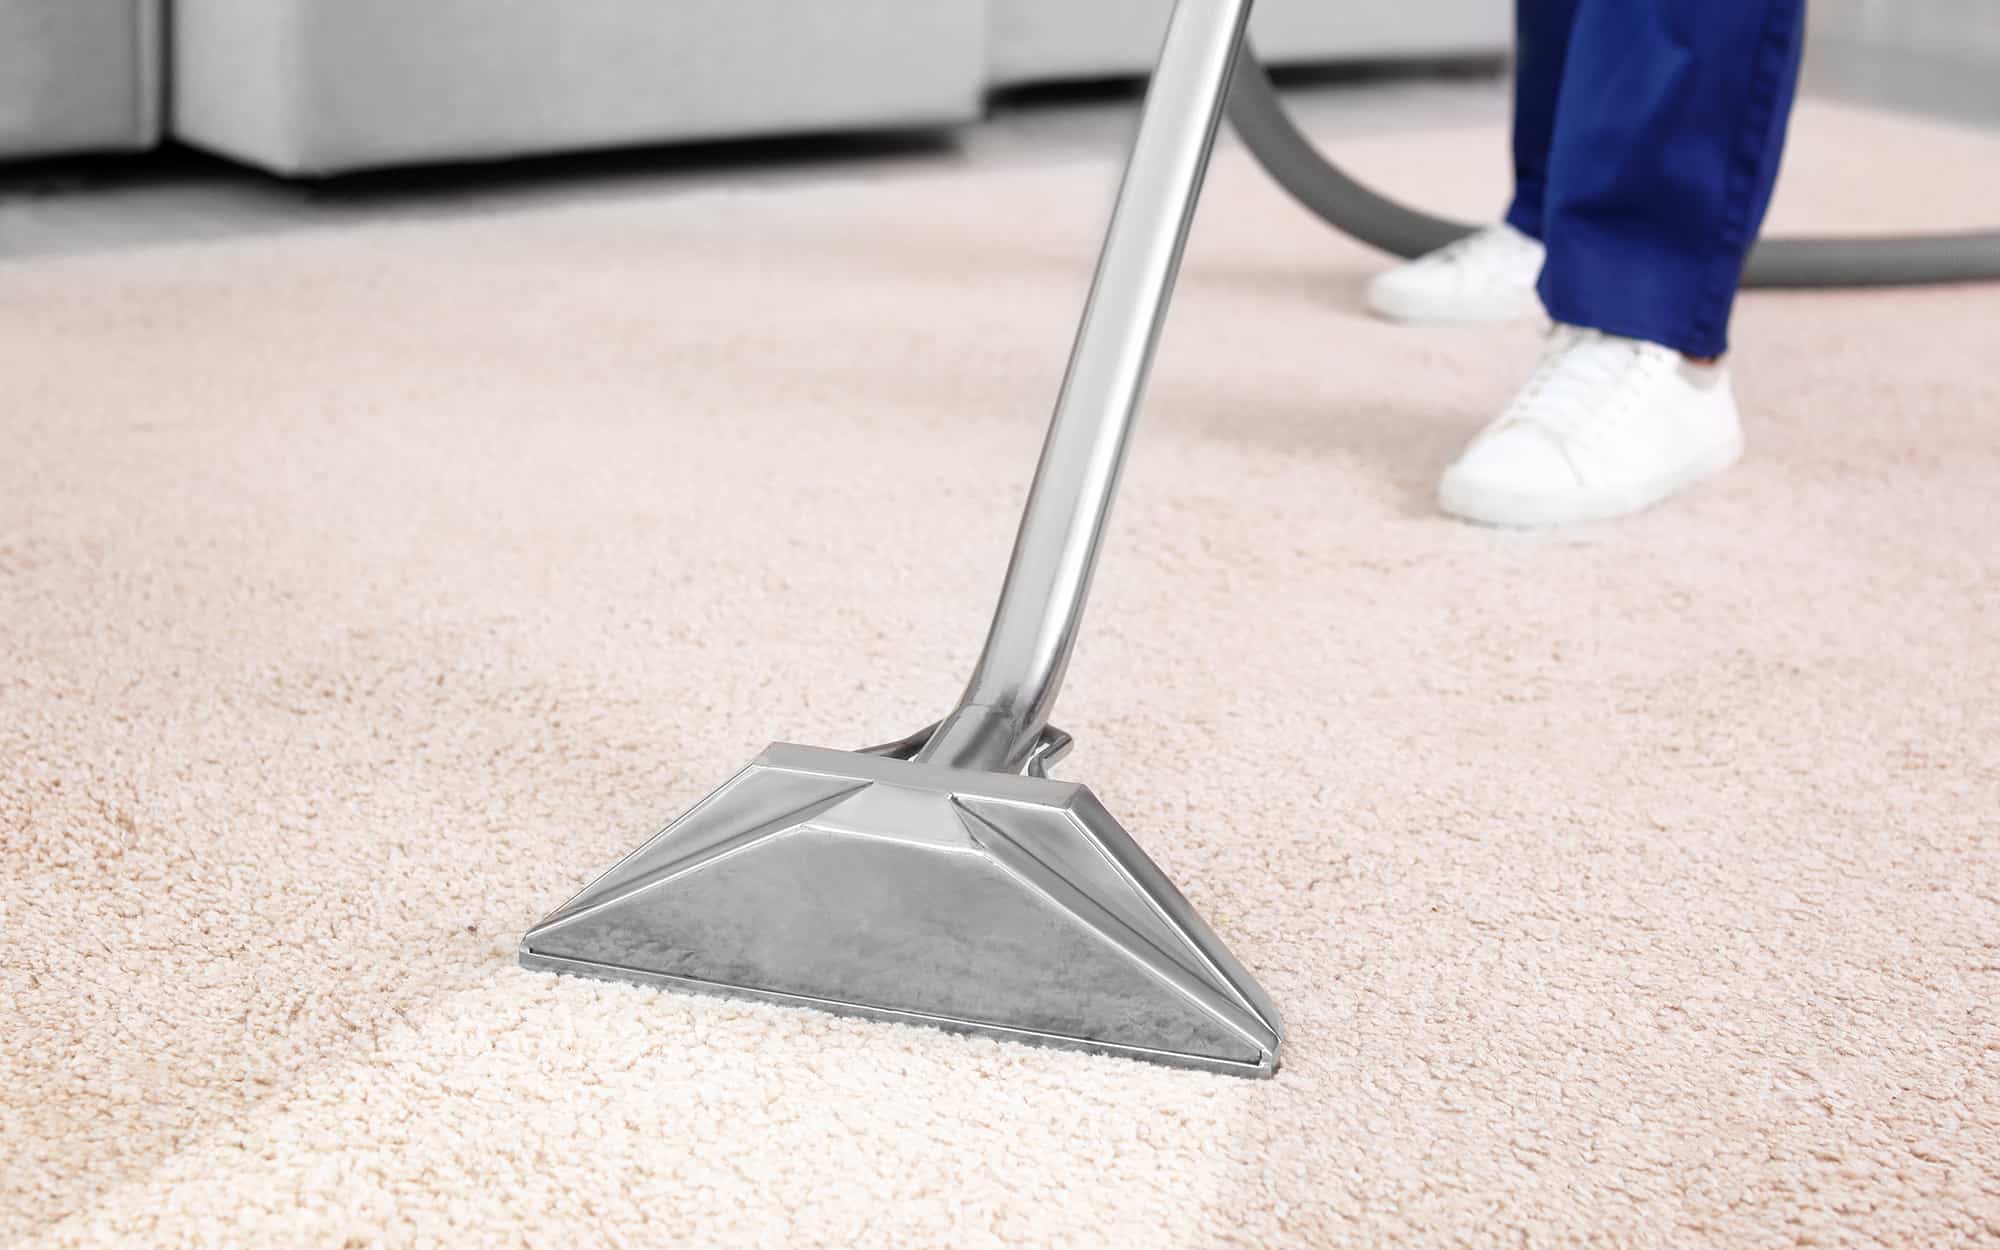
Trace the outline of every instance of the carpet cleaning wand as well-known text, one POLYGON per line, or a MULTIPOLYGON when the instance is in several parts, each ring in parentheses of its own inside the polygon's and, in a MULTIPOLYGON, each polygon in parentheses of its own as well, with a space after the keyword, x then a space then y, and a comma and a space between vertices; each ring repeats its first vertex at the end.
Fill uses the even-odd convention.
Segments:
POLYGON ((1251 0, 1177 0, 984 650, 958 707, 935 728, 863 753, 774 744, 733 779, 525 934, 519 953, 523 966, 766 1000, 1252 1076, 1276 1071, 1282 1025, 1272 1003, 1186 900, 1086 788, 1046 775, 1070 740, 1048 722, 1078 630, 1125 453, 1222 113, 1251 0))

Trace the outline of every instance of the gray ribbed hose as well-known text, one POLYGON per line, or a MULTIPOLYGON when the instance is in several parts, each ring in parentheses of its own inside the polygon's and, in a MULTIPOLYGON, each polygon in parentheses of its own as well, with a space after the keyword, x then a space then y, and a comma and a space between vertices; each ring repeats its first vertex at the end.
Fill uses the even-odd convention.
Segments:
MULTIPOLYGON (((1373 246, 1402 257, 1416 257, 1473 232, 1478 227, 1414 210, 1361 184, 1324 158, 1284 111, 1269 76, 1245 40, 1234 74, 1228 115, 1245 144, 1277 182, 1306 207, 1337 228, 1373 246)), ((1883 286, 2000 280, 2000 230, 1896 236, 1766 238, 1757 244, 1748 260, 1743 285, 1766 288, 1805 288, 1883 286)))

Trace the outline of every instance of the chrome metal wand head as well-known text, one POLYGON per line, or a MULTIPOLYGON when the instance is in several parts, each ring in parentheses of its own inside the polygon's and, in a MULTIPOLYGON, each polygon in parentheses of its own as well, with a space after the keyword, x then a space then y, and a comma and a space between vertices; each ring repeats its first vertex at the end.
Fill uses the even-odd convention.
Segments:
POLYGON ((890 746, 857 753, 775 744, 736 777, 528 932, 519 951, 524 966, 750 997, 1248 1075, 1275 1072, 1282 1026, 1268 998, 1175 888, 1086 788, 1046 776, 1069 740, 1047 724, 1078 630, 1124 457, 1218 127, 1251 0, 1180 0, 1174 10, 985 648, 958 707, 937 726, 890 746))

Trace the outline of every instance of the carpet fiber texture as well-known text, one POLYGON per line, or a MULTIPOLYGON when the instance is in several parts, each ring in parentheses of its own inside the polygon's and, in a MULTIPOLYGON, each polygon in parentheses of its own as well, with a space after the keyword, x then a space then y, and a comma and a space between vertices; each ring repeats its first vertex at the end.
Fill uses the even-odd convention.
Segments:
MULTIPOLYGON (((775 739, 846 747, 899 736, 947 708, 978 647, 1116 176, 1110 163, 904 174, 808 191, 738 190, 0 266, 0 1239, 25 1247, 101 1245, 1287 1246, 1966 1246, 2000 1242, 2000 446, 1999 288, 1754 296, 1739 310, 1736 358, 1752 453, 1732 476, 1633 521, 1535 537, 1464 527, 1432 514, 1434 474, 1530 367, 1534 330, 1414 332, 1363 319, 1355 295, 1380 260, 1306 219, 1233 151, 1219 158, 1060 719, 1081 744, 1059 772, 1091 783, 1275 995, 1289 1024, 1283 1073, 1266 1083, 517 971, 511 951, 524 927, 775 739)), ((1775 224, 1791 228, 1957 227, 1991 214, 2000 140, 1824 107, 1803 113, 1775 224)), ((1405 134, 1352 145, 1356 168, 1444 209, 1494 212, 1504 187, 1502 139, 1485 130, 1405 134)))

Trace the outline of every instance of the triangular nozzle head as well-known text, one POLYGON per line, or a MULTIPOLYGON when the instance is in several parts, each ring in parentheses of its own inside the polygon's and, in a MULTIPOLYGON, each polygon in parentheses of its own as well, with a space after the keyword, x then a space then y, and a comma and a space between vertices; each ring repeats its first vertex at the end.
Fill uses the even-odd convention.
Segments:
POLYGON ((1183 898, 1087 790, 1076 784, 780 744, 529 932, 520 946, 524 966, 750 997, 1245 1075, 1271 1075, 1277 1068, 1281 1024, 1268 999, 1183 898))

